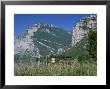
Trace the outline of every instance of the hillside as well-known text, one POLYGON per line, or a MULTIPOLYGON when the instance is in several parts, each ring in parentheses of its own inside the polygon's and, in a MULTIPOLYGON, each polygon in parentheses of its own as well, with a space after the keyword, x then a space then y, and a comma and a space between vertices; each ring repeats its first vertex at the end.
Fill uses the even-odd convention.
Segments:
POLYGON ((83 54, 87 54, 88 53, 86 49, 87 37, 85 37, 80 41, 75 45, 75 46, 70 48, 63 53, 62 55, 69 56, 75 59, 76 58, 81 55, 83 54))
POLYGON ((40 52, 41 55, 45 56, 49 54, 49 52, 52 52, 54 54, 58 53, 58 50, 61 48, 65 48, 70 46, 71 40, 71 35, 69 34, 65 31, 59 28, 49 27, 48 28, 48 24, 47 26, 39 28, 38 31, 34 32, 34 36, 32 36, 33 41, 35 46, 39 48, 40 52))

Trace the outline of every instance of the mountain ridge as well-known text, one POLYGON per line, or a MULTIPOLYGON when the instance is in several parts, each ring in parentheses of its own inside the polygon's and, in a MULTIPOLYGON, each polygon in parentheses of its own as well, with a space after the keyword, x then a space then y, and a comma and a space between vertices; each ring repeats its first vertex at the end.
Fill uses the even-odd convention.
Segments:
MULTIPOLYGON (((51 53, 56 55, 57 54, 61 54, 66 52, 66 54, 69 50, 72 52, 74 52, 69 49, 72 49, 70 48, 77 49, 79 48, 74 48, 76 46, 76 47, 79 47, 80 46, 77 46, 77 43, 81 43, 80 45, 83 43, 79 42, 87 35, 88 31, 93 29, 97 29, 97 16, 95 15, 91 15, 86 17, 81 18, 79 22, 74 26, 72 31, 70 32, 68 32, 64 30, 63 29, 58 27, 51 24, 47 24, 43 23, 40 22, 28 27, 24 33, 22 33, 22 35, 18 37, 15 37, 14 44, 14 51, 15 59, 19 59, 26 58, 24 59, 33 58, 39 58, 44 57, 51 53)), ((77 52, 83 52, 79 50, 78 50, 77 52)), ((85 48, 80 47, 82 49, 84 49, 85 48)), ((84 42, 83 44, 85 44, 84 42)), ((75 50, 74 51, 75 52, 75 50)))
POLYGON ((17 38, 18 37, 15 37, 14 46, 15 49, 13 50, 15 51, 14 54, 17 55, 21 56, 22 55, 30 55, 31 57, 35 57, 40 58, 40 57, 48 55, 50 52, 56 54, 57 54, 57 51, 59 54, 59 49, 61 49, 62 47, 62 49, 68 46, 69 46, 69 45, 71 41, 71 35, 69 34, 65 31, 60 28, 57 27, 51 24, 51 25, 39 23, 38 24, 34 24, 31 28, 30 26, 24 33, 23 32, 21 36, 17 38), (65 36, 66 38, 66 39, 64 38, 65 36))

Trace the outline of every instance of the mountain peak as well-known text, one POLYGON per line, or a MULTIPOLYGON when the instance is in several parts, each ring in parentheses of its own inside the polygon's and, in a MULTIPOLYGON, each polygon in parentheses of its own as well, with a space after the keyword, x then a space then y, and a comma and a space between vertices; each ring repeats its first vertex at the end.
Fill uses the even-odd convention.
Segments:
POLYGON ((22 36, 20 36, 20 39, 15 38, 15 40, 13 41, 15 41, 14 45, 15 49, 14 48, 15 52, 15 56, 16 54, 19 55, 21 58, 23 54, 25 56, 29 55, 33 57, 39 57, 37 58, 48 55, 50 53, 48 52, 53 52, 55 55, 58 51, 59 53, 59 48, 65 49, 63 48, 69 47, 69 45, 71 42, 71 35, 67 32, 63 30, 62 30, 54 25, 50 24, 46 24, 41 22, 37 22, 39 23, 34 24, 29 28, 25 31, 27 32, 22 33, 22 36))
POLYGON ((28 26, 28 29, 37 28, 35 27, 42 28, 56 28, 58 27, 52 24, 48 24, 43 22, 38 22, 38 23, 31 25, 33 26, 28 26))

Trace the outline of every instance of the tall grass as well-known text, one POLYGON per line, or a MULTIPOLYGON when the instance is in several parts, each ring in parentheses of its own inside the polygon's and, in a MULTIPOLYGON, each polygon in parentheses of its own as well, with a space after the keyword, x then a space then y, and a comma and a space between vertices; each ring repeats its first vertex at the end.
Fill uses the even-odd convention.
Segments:
POLYGON ((80 62, 76 60, 71 60, 69 64, 67 63, 62 63, 58 62, 53 64, 52 63, 37 65, 39 64, 32 62, 28 63, 24 62, 26 63, 15 63, 14 70, 15 77, 16 76, 96 76, 97 74, 97 64, 94 62, 80 62))

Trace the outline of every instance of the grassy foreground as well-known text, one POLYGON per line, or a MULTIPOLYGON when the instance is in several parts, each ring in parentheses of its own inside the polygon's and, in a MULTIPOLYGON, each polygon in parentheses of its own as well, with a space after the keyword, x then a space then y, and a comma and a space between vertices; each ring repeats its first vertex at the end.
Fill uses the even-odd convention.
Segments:
POLYGON ((86 62, 82 63, 77 61, 78 60, 73 60, 69 63, 60 63, 50 64, 52 63, 45 64, 37 65, 37 63, 16 63, 14 67, 15 68, 14 71, 14 75, 17 76, 96 76, 97 74, 97 64, 94 62, 86 62))

